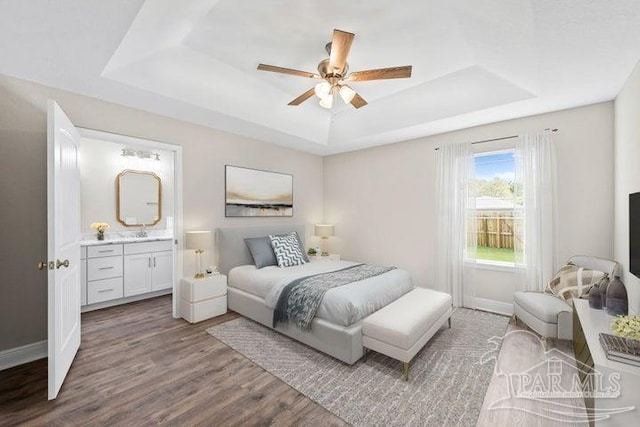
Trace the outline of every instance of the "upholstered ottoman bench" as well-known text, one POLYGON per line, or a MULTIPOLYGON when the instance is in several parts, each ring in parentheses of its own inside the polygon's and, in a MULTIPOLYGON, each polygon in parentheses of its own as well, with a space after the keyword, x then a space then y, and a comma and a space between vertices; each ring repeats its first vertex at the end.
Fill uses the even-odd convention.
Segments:
POLYGON ((362 325, 363 343, 364 347, 403 362, 403 375, 406 382, 408 379, 409 363, 435 333, 448 321, 451 328, 452 299, 450 295, 445 293, 423 288, 415 288, 395 301, 372 314, 363 320, 362 325))

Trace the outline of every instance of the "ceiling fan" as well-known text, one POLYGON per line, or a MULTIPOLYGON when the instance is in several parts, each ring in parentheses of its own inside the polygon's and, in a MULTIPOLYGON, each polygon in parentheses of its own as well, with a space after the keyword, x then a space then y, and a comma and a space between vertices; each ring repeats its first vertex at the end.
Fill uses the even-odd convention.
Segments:
POLYGON ((356 108, 361 108, 368 103, 352 88, 345 82, 403 78, 411 77, 412 65, 359 71, 348 73, 349 68, 347 59, 355 34, 335 29, 334 28, 332 41, 325 46, 329 58, 322 60, 318 65, 318 74, 277 66, 262 64, 258 65, 257 70, 267 71, 315 79, 322 79, 322 81, 290 102, 288 105, 297 106, 311 97, 315 94, 320 100, 320 105, 328 109, 332 108, 335 97, 338 93, 345 103, 350 103, 356 108))

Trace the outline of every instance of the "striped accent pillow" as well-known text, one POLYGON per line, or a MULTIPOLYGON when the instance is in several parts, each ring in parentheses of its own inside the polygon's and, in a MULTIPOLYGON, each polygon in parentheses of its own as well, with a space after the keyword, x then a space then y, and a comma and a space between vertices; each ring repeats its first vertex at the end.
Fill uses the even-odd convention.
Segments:
POLYGON ((268 235, 275 254, 278 266, 282 268, 287 267, 305 264, 306 262, 301 248, 299 242, 297 232, 293 232, 286 235, 268 235))

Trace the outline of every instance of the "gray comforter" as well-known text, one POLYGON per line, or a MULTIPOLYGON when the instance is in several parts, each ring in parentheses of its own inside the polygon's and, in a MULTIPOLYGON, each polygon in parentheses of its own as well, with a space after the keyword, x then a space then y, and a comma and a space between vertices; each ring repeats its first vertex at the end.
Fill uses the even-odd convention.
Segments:
POLYGON ((324 296, 328 290, 341 286, 375 277, 394 269, 396 267, 384 267, 362 264, 358 264, 340 270, 298 278, 290 282, 280 290, 274 311, 273 324, 274 328, 279 322, 290 321, 302 329, 306 330, 310 329, 312 321, 316 314, 324 296))

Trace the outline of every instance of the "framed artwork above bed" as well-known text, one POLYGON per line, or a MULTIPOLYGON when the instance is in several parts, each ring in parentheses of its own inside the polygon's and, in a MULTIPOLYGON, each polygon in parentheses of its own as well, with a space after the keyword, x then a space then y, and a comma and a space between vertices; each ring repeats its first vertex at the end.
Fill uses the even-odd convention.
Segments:
POLYGON ((280 216, 293 217, 293 176, 289 174, 279 173, 235 166, 225 165, 225 217, 275 217, 280 216))

